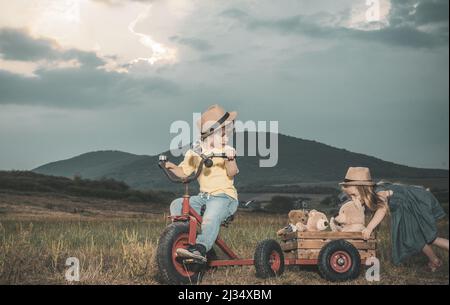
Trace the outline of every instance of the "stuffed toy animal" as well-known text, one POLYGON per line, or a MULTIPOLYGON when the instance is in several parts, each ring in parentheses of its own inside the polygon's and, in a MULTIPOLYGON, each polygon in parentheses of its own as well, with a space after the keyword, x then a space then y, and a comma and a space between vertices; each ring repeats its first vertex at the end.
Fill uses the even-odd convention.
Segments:
POLYGON ((308 211, 302 210, 291 210, 288 214, 289 224, 287 227, 280 229, 276 234, 280 236, 289 233, 298 231, 297 227, 302 227, 302 226, 307 224, 308 218, 308 211))
POLYGON ((296 225, 297 229, 297 231, 310 231, 308 232, 321 231, 326 230, 329 225, 329 223, 327 218, 325 214, 316 210, 310 210, 308 214, 308 219, 306 225, 300 223, 296 225))
POLYGON ((364 207, 362 203, 358 200, 352 200, 348 201, 341 206, 338 216, 330 218, 330 227, 332 231, 337 232, 362 232, 365 228, 365 222, 364 207))

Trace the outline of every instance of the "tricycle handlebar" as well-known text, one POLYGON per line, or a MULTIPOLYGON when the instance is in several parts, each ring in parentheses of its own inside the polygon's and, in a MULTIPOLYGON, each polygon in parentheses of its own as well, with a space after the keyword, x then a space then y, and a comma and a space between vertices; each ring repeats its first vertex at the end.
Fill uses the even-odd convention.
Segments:
POLYGON ((187 177, 183 178, 177 176, 170 170, 166 168, 165 164, 168 160, 167 155, 160 155, 159 158, 158 165, 163 171, 170 181, 177 183, 181 183, 186 184, 191 182, 197 179, 201 173, 203 166, 210 167, 213 165, 212 158, 227 158, 226 153, 219 153, 217 154, 213 153, 210 154, 199 154, 202 160, 199 164, 195 174, 191 175, 187 177))

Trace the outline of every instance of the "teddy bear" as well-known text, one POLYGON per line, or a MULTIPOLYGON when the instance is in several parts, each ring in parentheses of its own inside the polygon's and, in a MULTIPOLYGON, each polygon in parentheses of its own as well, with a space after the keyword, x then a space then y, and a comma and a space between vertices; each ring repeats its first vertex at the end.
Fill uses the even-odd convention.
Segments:
POLYGON ((280 236, 286 234, 286 233, 295 232, 298 230, 297 227, 298 225, 300 227, 307 224, 308 216, 308 211, 302 210, 291 210, 288 214, 289 224, 287 227, 280 229, 276 234, 280 236))
POLYGON ((329 225, 329 223, 326 215, 323 213, 316 210, 311 210, 308 214, 308 219, 306 224, 300 223, 296 224, 297 230, 298 231, 302 231, 300 232, 306 231, 310 232, 326 230, 329 225))
POLYGON ((337 216, 330 219, 330 227, 332 231, 337 232, 362 232, 365 228, 365 220, 364 207, 362 203, 358 200, 350 200, 342 205, 337 216))
POLYGON ((329 225, 328 219, 325 214, 316 210, 307 211, 299 210, 291 210, 288 215, 289 221, 289 225, 282 229, 277 232, 278 235, 283 235, 287 233, 293 232, 316 231, 321 231, 326 230, 329 225))

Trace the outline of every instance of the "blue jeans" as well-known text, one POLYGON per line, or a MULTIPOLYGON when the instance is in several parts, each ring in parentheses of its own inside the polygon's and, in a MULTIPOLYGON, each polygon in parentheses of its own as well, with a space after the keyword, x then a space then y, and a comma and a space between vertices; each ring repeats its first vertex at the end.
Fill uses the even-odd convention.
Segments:
MULTIPOLYGON (((238 207, 238 200, 235 199, 223 193, 215 195, 211 195, 206 193, 199 193, 199 195, 190 197, 190 205, 196 212, 200 214, 202 206, 206 206, 202 220, 201 233, 197 237, 196 243, 204 245, 207 251, 208 251, 212 248, 219 233, 221 224, 224 220, 235 213, 238 207)), ((173 216, 177 216, 181 215, 183 198, 178 198, 173 201, 170 206, 170 214, 173 216)))

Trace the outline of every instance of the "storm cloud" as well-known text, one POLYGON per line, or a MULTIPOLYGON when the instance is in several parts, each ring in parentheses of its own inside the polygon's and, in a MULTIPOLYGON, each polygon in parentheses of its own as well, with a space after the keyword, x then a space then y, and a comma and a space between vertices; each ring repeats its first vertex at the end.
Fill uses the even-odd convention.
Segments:
POLYGON ((196 50, 201 51, 207 51, 211 49, 212 48, 211 44, 207 41, 199 38, 185 37, 173 36, 169 38, 171 39, 170 40, 178 43, 184 45, 188 46, 196 50))
POLYGON ((4 59, 28 61, 43 60, 76 60, 82 65, 68 68, 49 68, 43 67, 34 71, 35 77, 30 77, 5 71, 0 69, 0 104, 44 105, 57 107, 78 108, 88 108, 104 106, 115 106, 124 103, 134 103, 145 102, 153 96, 175 95, 179 93, 180 88, 174 83, 157 76, 133 77, 125 73, 118 73, 114 71, 108 71, 98 68, 106 62, 94 53, 75 49, 66 50, 58 47, 52 40, 31 37, 25 31, 9 28, 0 30, 0 54, 4 59))
POLYGON ((274 31, 281 34, 292 35, 303 35, 317 39, 350 40, 359 40, 369 42, 377 42, 389 45, 422 48, 431 48, 448 45, 448 20, 449 2, 445 0, 437 0, 417 2, 413 1, 396 1, 391 2, 391 12, 388 19, 389 25, 374 31, 361 30, 344 27, 337 22, 333 25, 323 24, 322 19, 344 20, 349 14, 348 10, 341 12, 337 15, 323 12, 315 15, 303 15, 299 14, 286 17, 269 19, 257 17, 237 8, 233 8, 222 11, 218 16, 234 19, 244 25, 250 31, 263 30, 274 31), (433 25, 430 29, 422 30, 418 28, 425 25, 433 25))
POLYGON ((74 49, 63 49, 53 40, 42 38, 34 38, 25 30, 10 28, 2 28, 0 31, 0 55, 3 59, 24 61, 49 60, 66 60, 64 61, 75 59, 82 65, 93 67, 96 67, 105 64, 104 60, 98 57, 95 53, 74 49))
POLYGON ((135 79, 123 74, 88 68, 69 68, 53 70, 37 70, 37 77, 27 77, 0 70, 0 104, 46 105, 61 108, 81 108, 112 107, 125 104, 131 105, 148 102, 153 97, 178 94, 179 89, 177 85, 161 78, 153 77, 139 78, 135 79))
POLYGON ((5 2, 0 13, 0 169, 18 168, 27 169, 89 151, 105 149, 117 149, 139 154, 156 154, 167 149, 171 139, 170 126, 176 120, 192 121, 192 112, 199 112, 216 103, 231 111, 237 110, 241 121, 278 121, 280 132, 293 136, 313 140, 410 166, 448 168, 449 110, 448 1, 438 0, 416 1, 380 0, 391 8, 383 13, 383 23, 368 23, 364 20, 365 0, 297 0, 219 1, 167 0, 163 1, 103 0, 80 1, 80 15, 65 15, 63 9, 46 7, 47 3, 60 4, 57 0, 41 1, 42 11, 28 11, 28 0, 5 2), (173 61, 149 63, 146 59, 163 57, 166 50, 174 51, 173 61), (4 14, 13 5, 17 15, 4 14), (135 31, 129 31, 133 22, 135 31))

